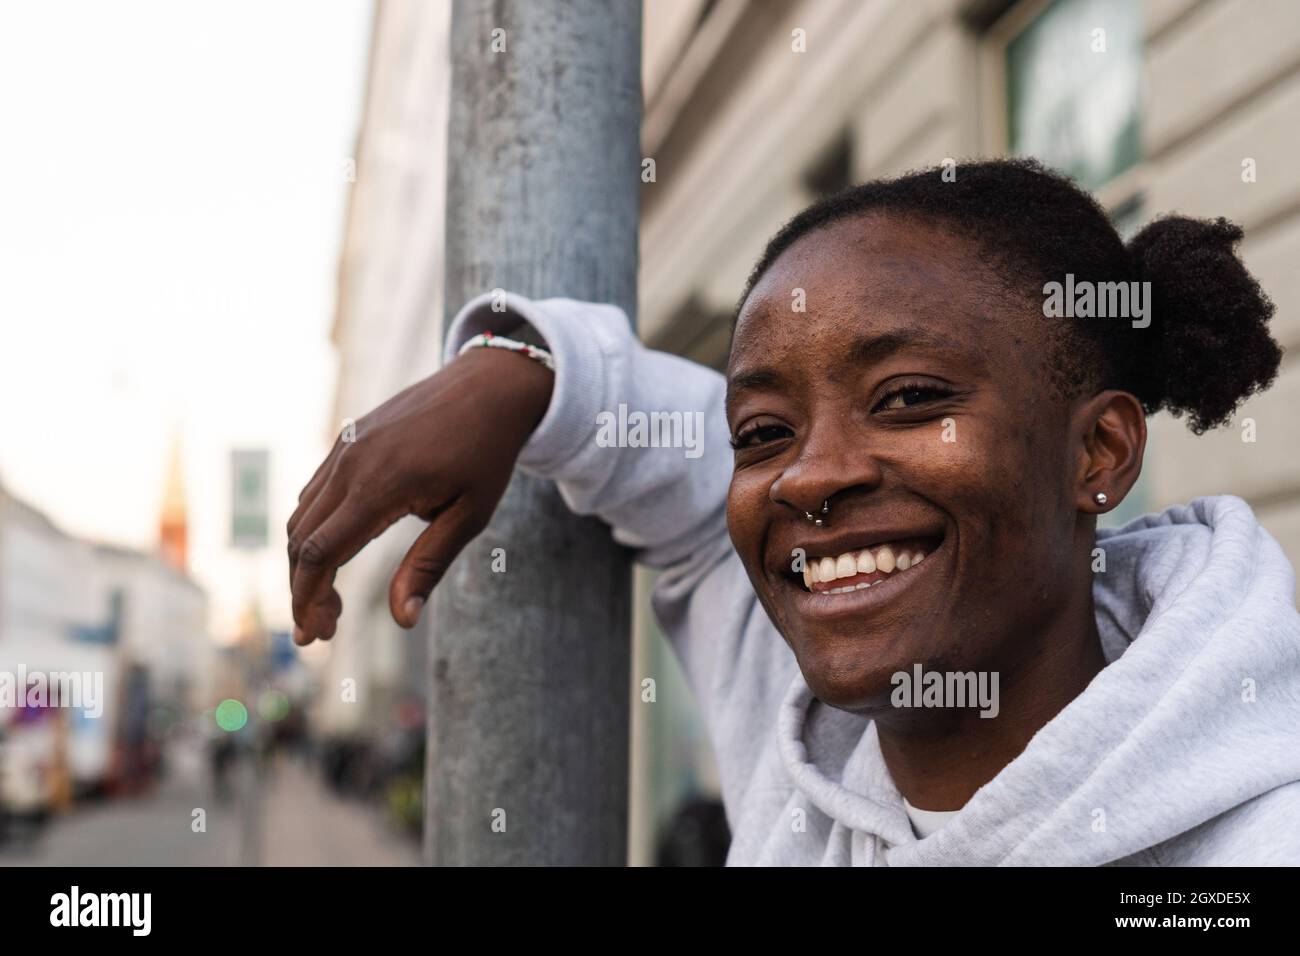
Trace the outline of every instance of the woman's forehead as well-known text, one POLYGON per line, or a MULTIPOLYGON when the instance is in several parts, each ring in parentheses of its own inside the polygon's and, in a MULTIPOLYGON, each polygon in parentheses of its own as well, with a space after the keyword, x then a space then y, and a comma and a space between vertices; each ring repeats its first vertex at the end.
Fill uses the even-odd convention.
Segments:
POLYGON ((1022 337, 1024 305, 1006 300, 990 303, 986 288, 963 281, 953 282, 946 275, 915 270, 910 263, 882 262, 864 273, 862 281, 807 273, 785 293, 777 285, 755 290, 738 318, 732 341, 732 359, 751 351, 762 353, 781 347, 818 347, 846 349, 849 343, 879 337, 929 345, 959 345, 968 341, 972 347, 982 350, 984 337, 1011 334, 1022 337))
POLYGON ((829 309, 876 308, 893 303, 910 302, 914 308, 946 301, 961 309, 982 298, 991 286, 1000 284, 986 256, 970 241, 940 227, 917 219, 871 214, 832 223, 800 237, 776 259, 756 283, 740 309, 737 324, 768 314, 808 314, 829 309))

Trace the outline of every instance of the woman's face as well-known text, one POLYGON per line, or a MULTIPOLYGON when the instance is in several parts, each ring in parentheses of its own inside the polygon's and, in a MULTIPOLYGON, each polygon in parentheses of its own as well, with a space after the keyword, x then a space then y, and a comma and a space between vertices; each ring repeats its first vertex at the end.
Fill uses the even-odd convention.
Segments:
POLYGON ((728 503, 729 531, 760 600, 791 647, 810 687, 819 698, 842 709, 871 713, 887 709, 893 674, 920 664, 928 671, 1009 671, 1088 583, 1087 547, 1076 534, 1076 462, 1069 437, 1069 409, 1047 384, 1047 320, 1028 303, 1004 296, 973 245, 936 227, 876 214, 839 222, 804 236, 782 254, 747 298, 738 320, 728 370, 727 415, 737 449, 728 503), (831 498, 828 527, 816 527, 803 513, 818 511, 831 498), (796 569, 797 548, 814 569, 807 576, 796 569))

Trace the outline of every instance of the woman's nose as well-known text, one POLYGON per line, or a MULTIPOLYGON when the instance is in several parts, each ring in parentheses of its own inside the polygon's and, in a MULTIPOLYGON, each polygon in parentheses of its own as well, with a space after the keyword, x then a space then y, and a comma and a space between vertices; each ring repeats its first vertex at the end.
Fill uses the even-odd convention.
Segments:
POLYGON ((789 506, 803 515, 810 514, 815 518, 828 499, 853 488, 872 490, 880 484, 881 471, 878 461, 864 443, 856 439, 852 429, 824 426, 812 428, 798 448, 796 456, 772 484, 768 494, 774 502, 789 506))

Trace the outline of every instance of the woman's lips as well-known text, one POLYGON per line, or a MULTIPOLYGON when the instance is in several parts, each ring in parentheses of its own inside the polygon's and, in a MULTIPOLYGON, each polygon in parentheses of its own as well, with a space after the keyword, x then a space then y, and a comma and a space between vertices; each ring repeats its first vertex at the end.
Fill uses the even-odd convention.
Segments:
MULTIPOLYGON (((816 580, 806 587, 795 577, 789 577, 791 602, 798 613, 808 618, 853 618, 865 614, 934 575, 945 543, 942 539, 929 538, 895 542, 868 549, 877 565, 872 572, 857 572, 857 557, 860 552, 853 552, 855 564, 854 573, 842 578, 838 576, 840 555, 835 558, 837 577, 826 581, 816 580), (881 570, 879 551, 889 548, 894 560, 892 570, 881 570), (899 565, 898 558, 905 550, 909 557, 906 569, 899 565), (922 562, 916 562, 914 555, 922 554, 922 562)), ((887 554, 884 561, 887 567, 891 555, 887 554)), ((822 562, 818 558, 819 574, 822 562)))

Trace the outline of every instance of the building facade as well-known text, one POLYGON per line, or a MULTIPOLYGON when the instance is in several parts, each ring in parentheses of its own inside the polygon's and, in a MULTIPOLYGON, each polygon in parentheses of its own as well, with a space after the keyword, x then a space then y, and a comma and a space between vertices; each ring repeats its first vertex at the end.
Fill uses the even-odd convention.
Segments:
MULTIPOLYGON (((214 650, 208 631, 208 599, 197 583, 163 555, 91 542, 65 533, 39 511, 0 488, 0 674, 76 674, 98 682, 97 701, 92 706, 69 707, 66 701, 41 712, 0 706, 0 733, 11 746, 18 740, 39 741, 31 750, 42 766, 57 767, 75 789, 98 789, 123 779, 123 754, 152 734, 195 715, 212 704, 209 695, 214 650)), ((5 776, 8 784, 34 779, 35 769, 17 773, 11 766, 5 776)))

